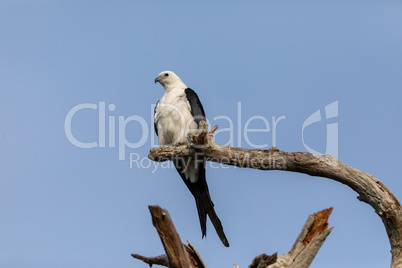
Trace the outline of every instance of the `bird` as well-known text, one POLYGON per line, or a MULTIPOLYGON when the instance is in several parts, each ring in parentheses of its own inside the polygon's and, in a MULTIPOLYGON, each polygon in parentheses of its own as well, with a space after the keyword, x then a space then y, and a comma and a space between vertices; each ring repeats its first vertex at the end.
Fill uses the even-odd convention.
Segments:
MULTIPOLYGON (((181 79, 173 71, 164 71, 159 73, 155 80, 155 84, 160 83, 164 89, 164 93, 162 97, 156 104, 154 111, 154 125, 156 134, 158 137, 159 146, 178 145, 189 145, 188 136, 189 133, 196 133, 200 122, 205 119, 205 114, 204 109, 197 95, 191 88, 187 87, 181 79)), ((204 158, 197 159, 195 154, 191 157, 185 157, 175 158, 173 162, 182 179, 194 197, 198 213, 203 239, 206 235, 206 223, 208 215, 216 231, 224 246, 229 247, 229 243, 223 230, 222 224, 215 211, 214 206, 209 193, 205 171, 206 164, 204 158)))

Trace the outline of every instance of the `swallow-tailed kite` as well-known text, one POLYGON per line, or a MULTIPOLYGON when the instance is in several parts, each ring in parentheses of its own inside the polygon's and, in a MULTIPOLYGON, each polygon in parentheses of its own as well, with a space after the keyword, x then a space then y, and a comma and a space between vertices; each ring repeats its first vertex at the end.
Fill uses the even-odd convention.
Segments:
MULTIPOLYGON (((192 89, 188 88, 176 74, 170 71, 164 71, 159 74, 155 80, 155 83, 159 82, 164 88, 164 94, 156 105, 154 115, 155 127, 155 131, 158 136, 159 145, 180 145, 189 144, 187 137, 189 133, 193 133, 197 131, 200 121, 205 120, 205 113, 202 105, 197 95, 192 89)), ((198 212, 203 238, 206 234, 206 219, 208 215, 215 229, 223 244, 227 247, 230 246, 224 233, 222 225, 214 209, 214 205, 210 197, 205 175, 205 161, 200 155, 198 160, 195 155, 192 157, 180 158, 173 162, 181 177, 194 197, 198 212)))

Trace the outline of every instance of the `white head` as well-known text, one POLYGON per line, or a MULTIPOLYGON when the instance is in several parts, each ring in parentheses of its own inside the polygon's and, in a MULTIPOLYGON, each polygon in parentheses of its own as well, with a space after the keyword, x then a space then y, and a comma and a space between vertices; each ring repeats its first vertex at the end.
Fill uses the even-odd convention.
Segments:
POLYGON ((187 88, 187 87, 182 81, 174 72, 170 71, 164 71, 160 73, 155 80, 155 83, 159 82, 162 86, 166 89, 173 87, 182 87, 187 88))

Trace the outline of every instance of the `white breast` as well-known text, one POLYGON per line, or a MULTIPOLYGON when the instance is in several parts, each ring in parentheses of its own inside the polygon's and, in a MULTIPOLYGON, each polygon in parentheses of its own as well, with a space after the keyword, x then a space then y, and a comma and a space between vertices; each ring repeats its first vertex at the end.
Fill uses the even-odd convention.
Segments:
POLYGON ((159 102, 156 109, 155 122, 158 132, 159 145, 171 145, 188 144, 187 137, 188 134, 197 128, 197 124, 195 123, 190 110, 190 106, 186 98, 185 90, 181 88, 175 88, 165 93, 159 102))

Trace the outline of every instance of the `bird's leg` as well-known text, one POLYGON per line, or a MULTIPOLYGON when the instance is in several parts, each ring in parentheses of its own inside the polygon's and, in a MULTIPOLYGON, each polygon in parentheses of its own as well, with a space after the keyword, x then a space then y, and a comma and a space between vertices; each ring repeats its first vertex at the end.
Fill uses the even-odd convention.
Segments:
POLYGON ((190 146, 191 149, 191 145, 193 144, 192 138, 189 136, 192 134, 188 134, 190 135, 187 135, 187 140, 190 146))

